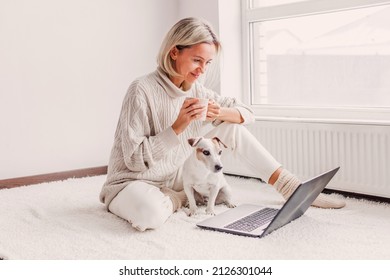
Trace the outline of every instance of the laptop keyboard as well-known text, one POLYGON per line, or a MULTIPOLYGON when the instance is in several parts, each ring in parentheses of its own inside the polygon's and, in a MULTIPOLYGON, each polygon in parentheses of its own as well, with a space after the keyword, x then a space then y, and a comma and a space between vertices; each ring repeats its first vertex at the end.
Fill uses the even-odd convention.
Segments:
POLYGON ((251 214, 232 223, 224 227, 227 229, 231 229, 243 231, 248 232, 250 232, 263 225, 272 220, 276 214, 279 210, 277 209, 268 208, 264 208, 251 214))

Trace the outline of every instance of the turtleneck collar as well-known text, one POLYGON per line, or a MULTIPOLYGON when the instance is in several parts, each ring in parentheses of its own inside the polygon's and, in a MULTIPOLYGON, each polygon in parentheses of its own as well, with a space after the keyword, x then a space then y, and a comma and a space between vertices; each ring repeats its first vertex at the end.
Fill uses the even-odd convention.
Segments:
POLYGON ((158 76, 160 77, 159 82, 161 81, 161 86, 166 89, 167 94, 173 98, 183 97, 190 96, 190 91, 191 93, 192 85, 189 89, 185 90, 182 89, 177 87, 169 78, 165 72, 159 67, 158 67, 156 71, 158 76))

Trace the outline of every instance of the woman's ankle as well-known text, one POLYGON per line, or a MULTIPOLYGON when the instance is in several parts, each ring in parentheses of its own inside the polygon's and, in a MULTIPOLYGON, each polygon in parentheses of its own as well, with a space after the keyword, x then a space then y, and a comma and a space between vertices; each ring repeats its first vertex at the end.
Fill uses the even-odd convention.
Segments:
POLYGON ((270 177, 268 183, 268 184, 273 185, 274 185, 277 180, 278 179, 280 174, 283 170, 282 166, 281 168, 280 166, 270 177))

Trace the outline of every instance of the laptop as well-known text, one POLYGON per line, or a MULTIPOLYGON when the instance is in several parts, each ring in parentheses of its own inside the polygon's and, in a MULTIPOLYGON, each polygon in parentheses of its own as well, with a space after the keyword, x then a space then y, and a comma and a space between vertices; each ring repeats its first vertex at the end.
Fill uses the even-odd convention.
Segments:
POLYGON ((303 215, 317 197, 323 190, 339 169, 340 167, 331 170, 302 183, 294 192, 286 202, 281 209, 277 209, 261 206, 248 204, 244 204, 226 211, 218 215, 198 223, 197 226, 204 229, 220 231, 234 234, 261 238, 287 224, 303 215))

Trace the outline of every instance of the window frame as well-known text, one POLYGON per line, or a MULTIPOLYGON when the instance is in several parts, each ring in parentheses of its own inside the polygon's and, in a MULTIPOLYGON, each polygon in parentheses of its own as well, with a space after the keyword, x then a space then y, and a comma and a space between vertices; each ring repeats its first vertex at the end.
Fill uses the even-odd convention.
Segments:
POLYGON ((291 121, 303 120, 313 122, 340 123, 359 124, 384 125, 390 126, 390 107, 327 107, 275 105, 262 104, 262 105, 252 103, 253 98, 253 63, 251 59, 253 55, 252 44, 253 40, 252 35, 252 24, 261 21, 281 19, 298 16, 319 14, 374 6, 390 4, 390 0, 313 0, 273 6, 257 8, 251 8, 251 0, 241 0, 242 12, 242 21, 243 47, 242 51, 243 59, 243 101, 251 106, 255 113, 257 120, 293 120, 291 121))

